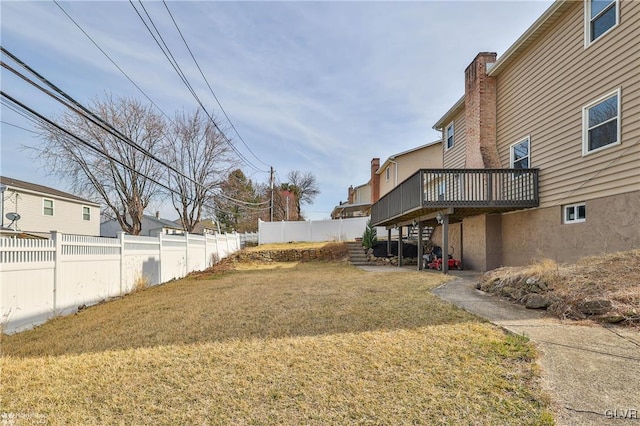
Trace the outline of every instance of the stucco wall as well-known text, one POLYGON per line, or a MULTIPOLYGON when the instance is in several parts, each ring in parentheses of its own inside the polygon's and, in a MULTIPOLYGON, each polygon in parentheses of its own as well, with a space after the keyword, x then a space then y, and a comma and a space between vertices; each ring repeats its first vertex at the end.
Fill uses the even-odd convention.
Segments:
MULTIPOLYGON (((640 248, 640 191, 586 201, 586 221, 582 223, 562 224, 562 206, 518 212, 502 216, 503 264, 507 266, 525 265, 544 258, 549 258, 561 263, 573 262, 582 257, 640 248)), ((467 231, 465 227, 465 243, 467 239, 467 231)))
POLYGON ((463 255, 464 253, 463 267, 468 270, 486 271, 486 216, 480 215, 478 216, 468 217, 463 220, 463 255))
MULTIPOLYGON (((465 265, 463 257, 462 236, 462 223, 454 223, 449 225, 449 233, 448 242, 449 246, 448 252, 451 253, 453 247, 453 255, 454 257, 463 261, 463 268, 465 265)), ((438 246, 442 246, 442 226, 437 226, 432 235, 431 240, 433 244, 438 246)))

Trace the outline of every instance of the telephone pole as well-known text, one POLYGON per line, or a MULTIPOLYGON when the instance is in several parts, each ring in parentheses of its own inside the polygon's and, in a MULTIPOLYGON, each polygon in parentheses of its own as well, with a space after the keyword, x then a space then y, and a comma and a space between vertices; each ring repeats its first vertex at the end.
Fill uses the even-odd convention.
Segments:
POLYGON ((271 191, 270 208, 270 221, 273 222, 274 210, 274 171, 273 167, 270 167, 270 187, 271 191))

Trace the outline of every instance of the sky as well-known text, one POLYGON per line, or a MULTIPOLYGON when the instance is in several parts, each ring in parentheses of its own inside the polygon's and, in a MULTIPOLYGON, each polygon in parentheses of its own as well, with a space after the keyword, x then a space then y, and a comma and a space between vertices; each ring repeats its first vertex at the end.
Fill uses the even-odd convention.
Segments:
MULTIPOLYGON (((286 182, 288 171, 313 172, 321 191, 312 205, 302 206, 305 217, 313 220, 328 219, 334 206, 347 199, 347 187, 365 184, 370 176, 370 160, 378 156, 383 163, 388 157, 441 138, 432 126, 464 93, 464 70, 479 51, 505 52, 553 2, 549 1, 294 2, 172 1, 133 1, 139 11, 142 3, 206 108, 228 125, 171 19, 170 11, 213 90, 242 139, 232 131, 226 132, 249 163, 239 165, 252 180, 266 184, 272 166, 279 182, 286 182)), ((63 12, 67 13, 157 106, 171 116, 177 111, 196 111, 197 103, 152 38, 130 1, 0 1, 1 46, 84 105, 106 93, 149 101, 63 12)), ((42 143, 29 120, 1 105, 1 175, 69 191, 69 183, 51 175, 30 149, 42 143)), ((50 118, 62 112, 62 108, 3 68, 0 75, 2 90, 50 118)), ((169 201, 156 201, 148 208, 150 215, 158 209, 166 219, 178 218, 169 201)))

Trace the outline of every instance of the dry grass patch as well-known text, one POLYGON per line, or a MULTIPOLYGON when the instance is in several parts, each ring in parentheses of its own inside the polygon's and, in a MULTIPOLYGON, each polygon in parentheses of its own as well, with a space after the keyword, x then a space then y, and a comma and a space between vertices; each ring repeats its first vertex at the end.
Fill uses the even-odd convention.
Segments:
POLYGON ((628 251, 584 258, 573 264, 557 264, 554 260, 545 259, 530 266, 520 267, 501 268, 488 272, 483 278, 483 284, 496 280, 507 280, 510 287, 525 286, 527 277, 536 277, 548 287, 543 291, 555 302, 549 307, 549 311, 564 319, 584 319, 588 317, 596 320, 624 322, 629 325, 640 325, 640 250, 628 251), (586 302, 602 301, 611 305, 611 309, 601 314, 588 315, 583 312, 586 302))
POLYGON ((110 303, 93 307, 73 316, 60 318, 31 331, 2 338, 1 412, 43 414, 49 424, 511 424, 542 424, 550 422, 546 402, 537 385, 533 348, 521 338, 505 336, 500 330, 434 297, 429 290, 441 282, 442 277, 417 272, 367 273, 342 263, 305 263, 289 269, 238 271, 211 275, 209 279, 183 280, 142 291, 110 303))

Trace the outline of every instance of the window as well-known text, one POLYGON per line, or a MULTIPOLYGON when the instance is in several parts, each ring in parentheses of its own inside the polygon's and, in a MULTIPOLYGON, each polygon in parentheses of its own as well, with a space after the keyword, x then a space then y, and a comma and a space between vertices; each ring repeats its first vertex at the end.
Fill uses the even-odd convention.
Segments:
POLYGON ((586 222, 586 208, 585 203, 580 203, 578 204, 568 205, 564 207, 564 223, 566 224, 573 223, 586 222))
POLYGON ((583 108, 583 155, 620 143, 620 88, 618 90, 603 97, 583 108))
POLYGON ((82 217, 84 221, 90 221, 91 219, 91 211, 90 207, 86 206, 83 206, 82 209, 82 217))
POLYGON ((390 179, 390 167, 387 167, 386 170, 386 175, 385 173, 387 183, 390 179))
POLYGON ((48 216, 53 216, 54 214, 54 201, 50 199, 43 199, 43 215, 48 216))
POLYGON ((588 46, 618 24, 619 20, 619 0, 586 0, 585 5, 585 16, 586 38, 585 46, 588 46))
POLYGON ((446 129, 446 148, 447 150, 453 148, 454 144, 454 123, 452 122, 446 129))
POLYGON ((510 167, 514 169, 525 169, 530 168, 530 139, 528 135, 526 138, 510 146, 510 167))

